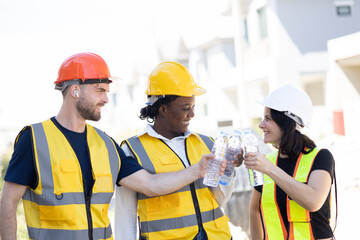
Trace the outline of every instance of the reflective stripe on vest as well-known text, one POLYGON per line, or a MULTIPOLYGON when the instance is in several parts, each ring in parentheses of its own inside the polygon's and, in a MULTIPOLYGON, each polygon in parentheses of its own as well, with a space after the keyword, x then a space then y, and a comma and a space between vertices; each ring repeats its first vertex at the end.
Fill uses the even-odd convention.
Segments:
MULTIPOLYGON (((284 225, 283 220, 281 216, 279 208, 276 201, 276 186, 273 181, 268 175, 264 174, 264 183, 261 198, 261 211, 264 222, 265 233, 266 239, 270 240, 274 240, 287 239, 287 232, 284 225)), ((277 152, 276 152, 265 155, 273 164, 277 165, 277 152)))
MULTIPOLYGON (((29 236, 40 236, 36 239, 43 240, 66 240, 70 239, 79 240, 89 240, 88 230, 75 230, 77 231, 71 230, 53 229, 49 229, 33 228, 29 227, 28 230, 29 236)), ((113 239, 112 236, 112 232, 110 224, 105 230, 105 238, 104 235, 104 229, 102 228, 94 228, 93 231, 93 238, 96 239, 113 239)))
MULTIPOLYGON (((276 186, 273 180, 268 176, 264 174, 264 180, 263 191, 261 199, 261 210, 264 221, 266 235, 266 239, 272 240, 273 239, 280 239, 301 240, 314 239, 310 222, 310 215, 309 211, 305 209, 295 202, 287 197, 287 214, 290 228, 288 233, 284 225, 276 199, 276 186)), ((309 154, 299 154, 293 176, 297 180, 304 183, 308 182, 308 177, 315 158, 320 149, 315 148, 309 154)), ((273 163, 277 165, 278 152, 267 154, 267 158, 273 163)))
MULTIPOLYGON (((165 231, 180 228, 195 226, 197 225, 196 214, 191 214, 193 215, 189 215, 178 218, 164 219, 145 222, 141 222, 141 232, 143 233, 147 233, 161 231, 165 231)), ((223 215, 222 211, 221 211, 220 207, 216 208, 216 209, 201 213, 203 223, 209 222, 214 220, 214 216, 222 217, 223 215)))
MULTIPOLYGON (((23 197, 23 201, 26 220, 28 227, 29 237, 32 239, 89 239, 86 207, 85 206, 85 199, 81 169, 75 153, 66 138, 50 119, 41 123, 30 125, 31 129, 35 163, 39 182, 36 190, 27 189, 23 197)), ((94 239, 112 239, 112 235, 110 223, 107 213, 110 201, 113 194, 115 184, 120 167, 120 159, 115 145, 113 141, 101 131, 87 124, 87 143, 95 182, 91 199, 91 215, 94 239)))
MULTIPOLYGON (((143 194, 138 194, 138 213, 140 217, 141 234, 151 240, 156 239, 193 239, 198 232, 198 223, 192 198, 189 185, 188 185, 171 194, 157 197, 148 197, 143 194)), ((141 165, 147 170, 152 173, 156 173, 178 171, 185 168, 178 156, 163 142, 146 134, 139 137, 133 137, 125 141, 141 165)), ((203 184, 202 177, 194 182, 197 197, 200 203, 201 216, 204 228, 208 235, 209 239, 230 239, 231 235, 227 224, 228 220, 218 205, 209 188, 203 184)), ((191 134, 186 140, 186 152, 190 165, 197 163, 203 154, 209 154, 212 147, 213 142, 210 138, 203 135, 199 135, 191 134)))

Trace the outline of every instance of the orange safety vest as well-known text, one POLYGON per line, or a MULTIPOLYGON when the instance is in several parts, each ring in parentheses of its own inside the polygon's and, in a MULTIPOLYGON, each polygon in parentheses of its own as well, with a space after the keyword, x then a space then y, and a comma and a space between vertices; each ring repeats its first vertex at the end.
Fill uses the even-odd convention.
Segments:
MULTIPOLYGON (((264 174, 264 182, 260 205, 265 231, 265 239, 270 240, 311 240, 315 239, 312 230, 310 222, 310 212, 291 199, 287 195, 287 202, 286 206, 288 219, 290 225, 289 232, 286 230, 276 199, 276 185, 273 179, 271 179, 268 175, 264 174)), ((298 157, 293 176, 293 178, 300 182, 306 183, 308 180, 309 174, 315 158, 320 149, 315 148, 310 153, 306 154, 301 153, 298 157)), ((265 155, 273 164, 277 165, 278 151, 265 155)))

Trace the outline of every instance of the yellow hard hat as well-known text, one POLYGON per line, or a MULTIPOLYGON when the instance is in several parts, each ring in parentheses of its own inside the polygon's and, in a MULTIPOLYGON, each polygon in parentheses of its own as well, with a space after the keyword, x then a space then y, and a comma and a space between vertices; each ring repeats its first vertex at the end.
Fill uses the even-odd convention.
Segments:
POLYGON ((191 74, 186 67, 178 63, 174 62, 162 62, 152 71, 148 79, 148 82, 146 94, 149 95, 174 95, 187 97, 198 96, 203 94, 207 91, 200 87, 195 83, 193 78, 191 74))

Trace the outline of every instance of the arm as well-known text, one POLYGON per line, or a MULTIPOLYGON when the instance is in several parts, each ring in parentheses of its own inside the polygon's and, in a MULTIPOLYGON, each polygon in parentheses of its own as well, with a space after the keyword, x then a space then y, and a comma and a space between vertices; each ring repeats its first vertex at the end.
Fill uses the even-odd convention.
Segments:
MULTIPOLYGON (((116 240, 120 240, 137 239, 138 222, 137 221, 137 193, 134 191, 123 186, 117 186, 115 194, 115 236, 116 240)), ((130 150, 126 143, 121 148, 126 156, 134 157, 133 153, 130 150)), ((122 167, 127 167, 125 168, 130 169, 133 167, 130 165, 124 165, 124 162, 122 162, 122 167)), ((136 163, 138 162, 134 159, 133 159, 136 163)), ((126 172, 126 177, 128 174, 126 172)))
MULTIPOLYGON (((234 190, 235 181, 236 175, 236 169, 234 169, 234 175, 231 180, 230 184, 226 186, 221 184, 220 183, 218 187, 213 188, 213 187, 210 188, 216 199, 216 200, 220 207, 225 207, 225 206, 230 199, 234 190)), ((243 150, 242 148, 238 154, 234 156, 234 160, 231 160, 231 161, 235 168, 241 166, 242 163, 244 159, 243 156, 243 150)))
MULTIPOLYGON (((177 190, 193 182, 199 178, 204 177, 207 165, 209 160, 215 157, 212 155, 203 155, 200 161, 196 164, 184 170, 174 172, 155 174, 151 174, 143 169, 136 172, 120 180, 119 184, 135 191, 140 192, 150 197, 163 195, 168 194, 177 190)), ((225 162, 222 165, 222 171, 224 171, 225 162)))
POLYGON ((16 219, 16 214, 17 206, 20 200, 24 194, 26 190, 27 186, 25 186, 5 181, 3 186, 0 207, 0 235, 2 240, 11 240, 16 239, 17 224, 16 219))
POLYGON ((226 185, 219 184, 218 187, 210 187, 211 190, 216 200, 220 207, 225 207, 232 195, 233 189, 234 191, 235 179, 235 174, 229 185, 225 186, 226 185))
POLYGON ((278 186, 293 200, 306 209, 312 212, 319 210, 324 203, 328 194, 330 190, 331 184, 331 177, 329 173, 324 170, 315 170, 310 173, 309 180, 307 184, 302 183, 296 180, 290 176, 277 166, 273 164, 264 156, 260 154, 248 153, 245 157, 245 164, 247 168, 253 169, 257 170, 266 174, 275 181, 278 186))
POLYGON ((263 239, 263 231, 260 213, 259 206, 260 202, 259 204, 261 193, 254 189, 253 189, 251 198, 250 202, 250 206, 249 210, 250 214, 250 225, 251 235, 253 240, 263 239))
POLYGON ((137 201, 136 192, 135 192, 122 186, 120 187, 116 187, 115 210, 115 235, 117 240, 121 240, 136 239, 137 229, 137 201))

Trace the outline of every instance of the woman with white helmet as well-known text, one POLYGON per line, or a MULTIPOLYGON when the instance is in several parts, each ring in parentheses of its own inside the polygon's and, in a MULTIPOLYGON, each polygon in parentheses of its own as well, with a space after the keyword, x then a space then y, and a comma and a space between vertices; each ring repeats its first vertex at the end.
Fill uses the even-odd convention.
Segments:
POLYGON ((333 155, 326 149, 318 149, 313 140, 301 133, 302 128, 309 125, 312 115, 312 103, 308 95, 300 89, 289 85, 286 85, 272 92, 262 103, 265 107, 263 119, 259 126, 264 131, 264 142, 274 145, 278 150, 265 156, 255 153, 246 153, 244 164, 247 168, 257 170, 264 173, 264 184, 255 188, 252 193, 250 208, 250 222, 252 239, 301 240, 314 239, 333 239, 333 232, 329 224, 330 214, 330 197, 331 187, 335 173, 333 155))

